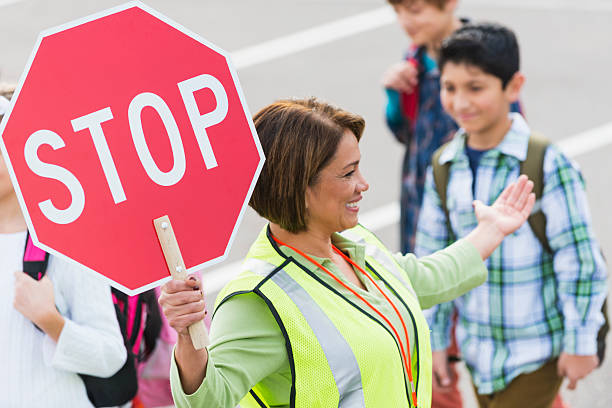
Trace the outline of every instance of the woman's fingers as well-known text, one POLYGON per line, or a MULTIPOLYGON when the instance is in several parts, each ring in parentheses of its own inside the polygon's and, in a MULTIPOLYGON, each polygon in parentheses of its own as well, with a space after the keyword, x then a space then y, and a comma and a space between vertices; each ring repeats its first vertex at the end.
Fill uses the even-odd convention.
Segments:
POLYGON ((515 204, 519 198, 528 180, 527 176, 523 175, 521 175, 514 184, 516 184, 515 185, 508 197, 508 200, 507 200, 510 205, 515 206, 515 204))
POLYGON ((531 180, 527 180, 523 185, 523 187, 520 191, 520 193, 515 204, 515 208, 516 208, 520 211, 523 209, 527 202, 529 195, 533 189, 533 183, 531 180))
POLYGON ((495 202, 498 203, 504 204, 508 201, 509 197, 513 192, 516 186, 516 183, 512 183, 506 187, 499 196, 495 202))
POLYGON ((175 293, 188 290, 192 290, 195 288, 201 288, 200 282, 194 275, 190 275, 187 280, 179 280, 175 279, 171 280, 162 286, 162 291, 163 291, 169 294, 175 293))
POLYGON ((533 182, 528 179, 526 175, 521 175, 516 181, 508 185, 502 192, 496 201, 496 203, 510 206, 521 212, 528 203, 529 197, 533 189, 533 182))
POLYGON ((178 332, 183 332, 192 324, 204 318, 205 312, 205 303, 203 294, 201 290, 201 284, 199 279, 192 275, 186 280, 172 280, 163 285, 161 294, 158 300, 169 323, 178 332))
POLYGON ((164 308, 164 312, 168 318, 173 317, 194 313, 201 312, 205 310, 205 303, 203 299, 187 304, 176 306, 169 305, 164 308))
POLYGON ((528 194, 527 199, 525 206, 521 209, 521 213, 524 218, 526 219, 530 215, 536 200, 535 193, 532 192, 528 194))
POLYGON ((204 319, 205 315, 204 310, 199 312, 184 314, 180 315, 168 320, 169 324, 178 332, 185 330, 190 326, 195 323, 204 319))
POLYGON ((203 319, 205 315, 206 305, 201 291, 188 288, 180 292, 168 293, 164 288, 160 297, 159 302, 170 326, 174 328, 177 332, 181 333, 185 332, 190 325, 203 319))
POLYGON ((195 302, 197 302, 203 298, 203 294, 199 290, 195 291, 191 289, 183 291, 174 293, 166 293, 162 291, 162 295, 160 297, 160 304, 164 305, 175 306, 179 306, 195 302))

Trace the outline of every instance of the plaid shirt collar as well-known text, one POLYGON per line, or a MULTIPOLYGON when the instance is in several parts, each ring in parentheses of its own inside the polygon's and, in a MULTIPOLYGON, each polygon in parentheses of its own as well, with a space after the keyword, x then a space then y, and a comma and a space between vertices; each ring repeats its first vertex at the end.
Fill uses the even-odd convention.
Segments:
MULTIPOLYGON (((497 150, 502 154, 514 157, 519 161, 524 161, 526 157, 527 153, 528 142, 531 131, 524 118, 520 113, 512 112, 508 114, 512 121, 511 127, 500 144, 491 150, 497 150)), ((439 160, 442 165, 450 161, 459 161, 463 156, 465 141, 468 135, 462 127, 457 132, 447 147, 442 153, 439 160)))

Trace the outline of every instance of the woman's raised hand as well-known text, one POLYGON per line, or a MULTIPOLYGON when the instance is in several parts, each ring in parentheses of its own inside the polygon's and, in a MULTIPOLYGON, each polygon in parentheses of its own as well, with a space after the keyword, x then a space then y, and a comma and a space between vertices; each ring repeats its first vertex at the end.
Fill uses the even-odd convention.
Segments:
POLYGON ((529 216, 535 202, 535 194, 532 192, 533 188, 533 182, 529 180, 526 175, 521 175, 517 181, 506 187, 494 203, 490 206, 485 205, 479 201, 474 201, 474 206, 476 217, 479 223, 488 223, 503 235, 503 237, 517 230, 526 220, 529 216))
POLYGON ((530 214, 535 202, 535 195, 532 191, 534 185, 525 175, 521 175, 517 181, 507 186, 494 203, 488 206, 479 201, 474 201, 474 207, 478 226, 464 238, 473 244, 480 254, 482 259, 486 259, 501 243, 505 236, 517 230, 526 220, 530 214))
POLYGON ((158 300, 167 319, 170 326, 174 328, 180 336, 189 336, 188 328, 191 324, 195 323, 203 319, 205 315, 205 303, 200 281, 195 275, 190 275, 188 279, 184 281, 180 280, 172 280, 163 285, 161 290, 161 294, 158 300))

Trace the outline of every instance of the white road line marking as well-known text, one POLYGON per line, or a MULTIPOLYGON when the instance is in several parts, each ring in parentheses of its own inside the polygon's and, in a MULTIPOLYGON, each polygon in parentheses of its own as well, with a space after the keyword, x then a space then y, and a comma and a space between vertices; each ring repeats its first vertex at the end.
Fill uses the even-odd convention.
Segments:
POLYGON ((387 25, 395 21, 395 15, 391 8, 386 6, 321 25, 236 51, 232 53, 232 60, 236 69, 244 68, 267 62, 273 59, 286 56, 337 40, 387 25))
MULTIPOLYGON (((395 14, 391 7, 386 6, 327 23, 259 44, 241 49, 231 53, 231 57, 236 69, 241 69, 264 63, 338 40, 347 37, 382 27, 394 23, 396 19, 395 14)), ((490 0, 463 0, 460 5, 471 7, 503 8, 537 10, 576 11, 612 11, 612 2, 608 0, 585 0, 578 2, 574 0, 498 0, 494 3, 490 0)))
POLYGON ((0 0, 0 7, 16 3, 21 1, 23 0, 0 0))
MULTIPOLYGON (((612 122, 604 125, 578 134, 560 141, 556 145, 565 153, 570 157, 574 157, 597 150, 612 144, 612 122)), ((372 231, 376 231, 393 225, 399 222, 400 216, 400 208, 398 202, 393 202, 369 211, 363 214, 359 217, 361 223, 372 231)), ((213 268, 202 273, 204 290, 210 294, 218 292, 228 281, 239 273, 242 260, 241 261, 233 262, 218 268, 213 268)))
POLYGON ((583 0, 579 1, 571 0, 495 0, 495 2, 488 0, 464 0, 459 3, 463 6, 476 6, 488 8, 505 8, 529 10, 544 10, 567 11, 612 11, 612 3, 608 0, 583 0))
POLYGON ((608 145, 608 144, 612 143, 612 122, 601 126, 581 133, 563 140, 557 143, 560 149, 570 157, 575 157, 585 153, 591 152, 608 145))

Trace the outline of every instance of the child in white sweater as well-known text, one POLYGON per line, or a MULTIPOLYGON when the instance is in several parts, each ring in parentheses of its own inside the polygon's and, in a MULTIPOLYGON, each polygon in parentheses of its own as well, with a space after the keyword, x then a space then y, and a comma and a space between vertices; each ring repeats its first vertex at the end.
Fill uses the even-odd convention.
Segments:
MULTIPOLYGON (((0 285, 4 293, 0 300, 0 407, 91 407, 83 382, 77 373, 106 377, 112 375, 122 367, 126 359, 126 352, 112 302, 110 287, 87 272, 54 256, 50 257, 46 274, 39 282, 22 272, 27 228, 3 158, 0 154, 0 285)), ((0 94, 0 109, 9 105, 7 99, 0 94)), ((5 111, 0 110, 0 120, 5 111)))

